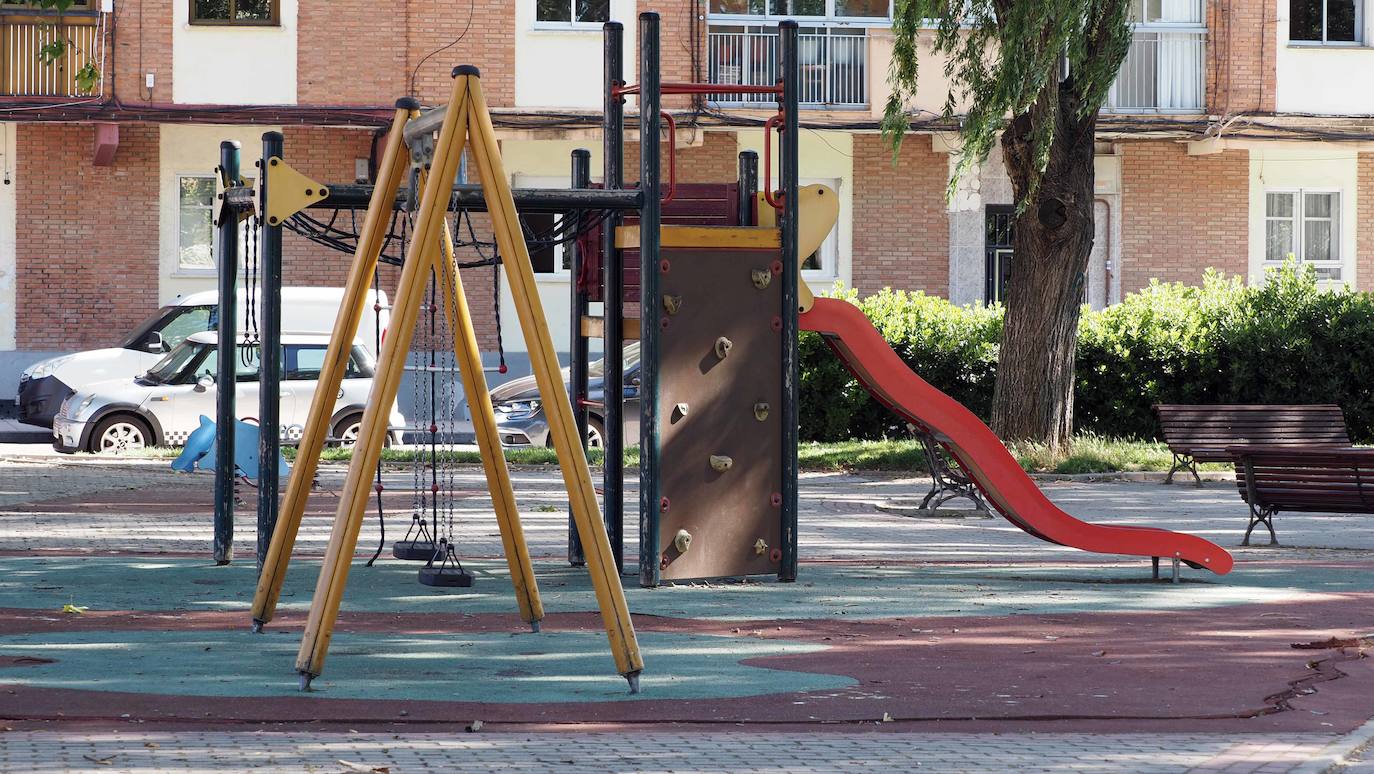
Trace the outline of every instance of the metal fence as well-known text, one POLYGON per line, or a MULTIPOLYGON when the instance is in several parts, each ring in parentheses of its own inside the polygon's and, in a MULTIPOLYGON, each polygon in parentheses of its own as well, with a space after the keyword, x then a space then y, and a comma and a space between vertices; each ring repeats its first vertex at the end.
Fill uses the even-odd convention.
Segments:
MULTIPOLYGON (((867 36, 861 31, 837 30, 799 34, 799 54, 801 74, 801 103, 805 105, 842 108, 867 108, 867 81, 868 55, 867 36)), ((710 31, 708 35, 708 76, 710 82, 718 84, 772 86, 778 79, 777 33, 772 32, 732 32, 710 31)), ((709 95, 711 101, 724 106, 747 106, 775 102, 776 98, 765 95, 709 95)))
POLYGON ((1138 28, 1134 34, 1132 44, 1108 98, 1106 111, 1121 113, 1146 112, 1196 112, 1203 110, 1205 93, 1204 72, 1206 31, 1162 28, 1138 28))

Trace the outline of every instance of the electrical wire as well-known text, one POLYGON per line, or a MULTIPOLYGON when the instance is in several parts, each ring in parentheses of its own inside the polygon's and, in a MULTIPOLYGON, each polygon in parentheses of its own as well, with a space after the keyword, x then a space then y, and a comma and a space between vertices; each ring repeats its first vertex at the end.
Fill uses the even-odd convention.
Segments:
POLYGON ((446 45, 432 51, 421 58, 412 71, 409 80, 409 92, 412 96, 416 96, 416 82, 419 70, 429 59, 436 55, 452 48, 464 39, 471 28, 475 15, 475 0, 470 0, 468 20, 459 36, 446 45))

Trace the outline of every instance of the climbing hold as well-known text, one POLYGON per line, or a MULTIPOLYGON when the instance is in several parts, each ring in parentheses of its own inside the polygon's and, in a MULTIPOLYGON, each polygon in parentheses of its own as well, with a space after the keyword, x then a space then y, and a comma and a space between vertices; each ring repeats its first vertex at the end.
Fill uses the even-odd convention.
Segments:
POLYGON ((758 538, 753 547, 756 555, 763 555, 768 551, 768 546, 766 542, 763 538, 758 538))
POLYGON ((770 405, 766 402, 756 402, 753 407, 753 412, 756 419, 761 422, 764 421, 768 418, 770 411, 770 405))
POLYGON ((674 538, 674 546, 679 553, 686 553, 690 547, 693 539, 691 534, 685 529, 679 529, 674 538))
POLYGON ((685 418, 689 412, 689 404, 685 402, 680 402, 675 405, 674 409, 677 415, 681 418, 685 418))
POLYGON ((772 274, 768 269, 753 269, 751 272, 751 279, 755 287, 761 290, 765 289, 771 284, 772 274))
POLYGON ((729 456, 719 455, 711 455, 709 459, 712 469, 719 473, 727 472, 732 467, 733 461, 729 456))
POLYGON ((679 295, 663 295, 663 305, 665 310, 670 315, 675 315, 680 311, 683 301, 683 297, 679 295))
POLYGON ((718 358, 722 360, 727 357, 733 345, 730 339, 723 336, 717 339, 715 343, 714 350, 718 358))

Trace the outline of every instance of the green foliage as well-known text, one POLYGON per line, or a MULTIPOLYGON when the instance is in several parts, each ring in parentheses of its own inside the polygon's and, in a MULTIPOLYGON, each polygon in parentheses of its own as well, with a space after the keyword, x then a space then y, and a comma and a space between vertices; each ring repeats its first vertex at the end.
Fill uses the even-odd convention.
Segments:
POLYGON ((944 58, 944 73, 950 84, 943 113, 952 119, 959 104, 969 105, 961 123, 963 145, 950 190, 952 195, 959 176, 984 161, 1011 117, 1030 116, 1029 133, 1034 164, 1025 198, 1030 199, 1047 164, 1063 105, 1069 105, 1074 121, 1091 120, 1103 104, 1131 43, 1127 0, 895 0, 893 28, 895 38, 889 78, 892 87, 881 126, 896 149, 911 120, 906 107, 914 101, 918 80, 918 34, 933 24, 934 52, 944 58), (1061 58, 1068 60, 1069 78, 1061 84, 1059 80, 1061 58))
MULTIPOLYGON (((42 63, 50 66, 55 64, 67 54, 69 50, 81 54, 88 54, 87 61, 73 74, 76 84, 80 92, 90 94, 99 85, 102 75, 94 61, 89 58, 89 52, 83 52, 75 46, 74 42, 60 35, 56 35, 40 47, 36 56, 42 63)), ((75 0, 25 0, 27 5, 38 9, 55 11, 59 14, 67 12, 74 4, 75 0)), ((47 23, 49 29, 56 30, 59 26, 54 23, 47 23)))
MULTIPOLYGON (((844 291, 837 286, 833 294, 861 307, 901 358, 924 378, 983 416, 990 410, 998 347, 1002 332, 1000 307, 956 307, 937 297, 888 289, 860 301, 855 291, 844 291)), ((906 435, 904 423, 869 396, 817 335, 807 332, 801 338, 800 425, 803 440, 871 439, 906 435)))
MULTIPOLYGON (((1264 285, 1246 287, 1240 280, 1208 271, 1200 287, 1157 282, 1104 311, 1084 311, 1079 327, 1074 415, 1078 431, 1113 438, 1158 438, 1158 425, 1151 407, 1157 403, 1335 403, 1342 406, 1355 441, 1374 442, 1374 396, 1367 387, 1374 382, 1374 295, 1346 290, 1322 291, 1311 268, 1292 266, 1270 272, 1264 285)), ((859 302, 852 292, 845 297, 862 307, 905 362, 925 379, 987 419, 1002 322, 999 308, 957 307, 937 298, 887 291, 859 302)), ((805 440, 836 441, 851 438, 901 438, 907 434, 894 417, 868 398, 818 339, 807 337, 802 344, 801 433, 805 440)))

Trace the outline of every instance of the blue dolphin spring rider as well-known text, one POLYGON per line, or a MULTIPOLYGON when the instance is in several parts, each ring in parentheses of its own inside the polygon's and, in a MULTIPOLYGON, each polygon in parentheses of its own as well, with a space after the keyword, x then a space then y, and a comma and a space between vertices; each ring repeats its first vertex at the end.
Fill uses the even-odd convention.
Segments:
MULTIPOLYGON (((175 470, 189 473, 200 469, 213 471, 216 464, 215 440, 217 431, 216 424, 203 414, 200 418, 200 426, 190 434, 181 454, 170 466, 175 470)), ((235 423, 235 475, 255 481, 259 470, 259 427, 238 419, 235 423)), ((289 467, 284 457, 278 454, 278 472, 281 477, 289 476, 289 467)))

